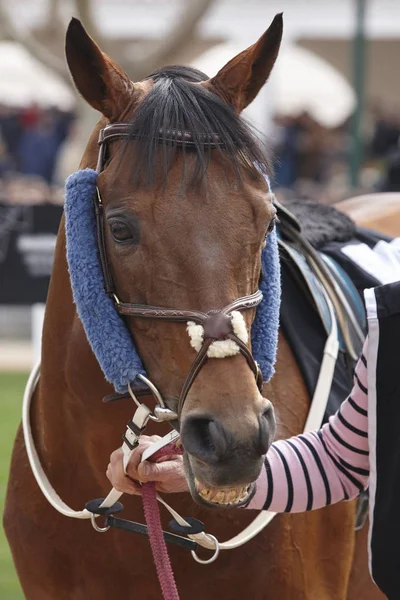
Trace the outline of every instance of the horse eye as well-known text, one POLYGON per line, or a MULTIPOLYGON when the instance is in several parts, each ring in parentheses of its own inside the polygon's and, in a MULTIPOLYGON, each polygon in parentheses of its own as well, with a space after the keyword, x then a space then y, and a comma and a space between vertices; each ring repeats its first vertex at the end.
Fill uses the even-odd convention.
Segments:
POLYGON ((273 230, 275 226, 276 221, 276 217, 273 217, 273 218, 270 222, 267 229, 267 234, 271 233, 273 230))
POLYGON ((114 220, 109 223, 110 230, 113 237, 116 242, 122 242, 130 240, 134 237, 130 227, 126 222, 119 220, 114 220))
POLYGON ((275 226, 277 219, 276 217, 273 217, 269 224, 265 234, 262 246, 262 248, 265 248, 266 246, 268 236, 273 230, 275 226))

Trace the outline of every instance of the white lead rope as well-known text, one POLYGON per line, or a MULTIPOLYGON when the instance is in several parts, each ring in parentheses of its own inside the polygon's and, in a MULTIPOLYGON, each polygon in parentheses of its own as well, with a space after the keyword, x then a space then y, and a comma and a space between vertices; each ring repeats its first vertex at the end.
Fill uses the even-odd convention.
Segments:
MULTIPOLYGON (((67 517, 81 519, 93 519, 92 513, 85 509, 78 511, 72 509, 61 499, 52 486, 40 462, 35 446, 32 433, 30 419, 30 409, 32 397, 40 375, 40 361, 32 370, 25 389, 23 401, 22 418, 23 431, 26 449, 30 465, 34 476, 44 496, 55 510, 67 517)), ((304 432, 320 428, 326 408, 332 383, 338 353, 337 326, 333 306, 329 298, 327 297, 328 304, 331 316, 332 327, 325 346, 321 367, 315 391, 306 422, 304 432)), ((202 561, 196 557, 197 562, 209 563, 216 559, 220 550, 227 550, 236 548, 248 542, 264 529, 272 520, 276 514, 269 511, 261 511, 253 521, 241 532, 229 540, 221 543, 213 536, 204 532, 187 535, 201 546, 215 552, 211 559, 202 561)), ((139 429, 146 424, 151 412, 143 403, 137 410, 132 420, 139 429)), ((158 500, 181 526, 191 526, 184 519, 157 494, 158 500)), ((100 507, 110 507, 118 501, 122 493, 113 488, 102 503, 100 507)), ((125 468, 129 460, 131 451, 124 442, 123 447, 125 468)), ((135 443, 135 434, 130 430, 125 434, 131 436, 130 442, 135 443)))

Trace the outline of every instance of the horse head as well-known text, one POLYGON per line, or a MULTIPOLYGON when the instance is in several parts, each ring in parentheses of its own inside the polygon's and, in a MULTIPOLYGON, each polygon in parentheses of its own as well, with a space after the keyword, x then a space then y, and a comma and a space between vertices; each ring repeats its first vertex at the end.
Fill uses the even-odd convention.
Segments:
POLYGON ((207 316, 199 323, 183 324, 174 320, 144 319, 128 313, 124 318, 149 376, 162 394, 168 407, 178 413, 186 473, 193 499, 211 506, 239 506, 249 500, 274 433, 275 424, 272 404, 263 397, 251 364, 250 332, 256 311, 255 304, 246 306, 247 310, 220 312, 237 299, 252 296, 257 291, 261 272, 261 254, 266 238, 273 229, 275 212, 266 178, 268 164, 258 142, 239 113, 254 99, 269 76, 277 56, 282 36, 282 15, 277 15, 268 29, 257 42, 231 60, 211 79, 195 69, 173 66, 160 69, 140 82, 132 82, 127 74, 99 48, 76 19, 71 20, 66 39, 67 60, 76 87, 85 100, 102 115, 89 141, 80 166, 94 168, 98 159, 98 132, 110 124, 125 123, 130 134, 109 139, 101 158, 98 186, 104 211, 104 244, 107 263, 118 298, 131 305, 164 307, 186 316, 190 310, 207 316), (202 350, 208 353, 197 370, 193 365, 202 350), (187 376, 190 372, 194 375, 188 383, 187 376))

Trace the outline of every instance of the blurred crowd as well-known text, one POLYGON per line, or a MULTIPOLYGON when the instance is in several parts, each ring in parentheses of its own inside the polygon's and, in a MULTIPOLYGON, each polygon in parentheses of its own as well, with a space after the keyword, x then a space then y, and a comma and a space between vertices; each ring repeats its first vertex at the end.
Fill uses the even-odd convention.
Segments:
POLYGON ((35 104, 22 109, 0 105, 0 203, 26 203, 31 204, 47 202, 53 202, 62 203, 62 195, 59 184, 56 180, 56 171, 57 163, 61 149, 69 134, 75 117, 72 112, 63 112, 56 108, 43 109, 35 104))
POLYGON ((326 128, 318 123, 310 114, 305 112, 295 116, 276 115, 274 121, 274 129, 271 139, 274 146, 275 184, 281 187, 292 189, 299 180, 308 180, 321 183, 329 180, 331 159, 337 157, 343 149, 344 139, 336 139, 335 132, 326 128))
MULTIPOLYGON (((0 203, 23 204, 53 203, 62 204, 63 198, 62 181, 57 181, 57 163, 63 146, 71 132, 76 116, 71 112, 63 112, 56 108, 44 109, 34 105, 21 109, 12 108, 0 104, 0 203)), ((333 203, 349 196, 349 165, 352 145, 351 130, 351 119, 336 128, 328 128, 322 125, 308 113, 291 116, 275 115, 274 128, 269 137, 273 149, 274 179, 274 189, 282 199, 292 196, 310 198, 326 203, 333 203)), ((360 188, 356 193, 374 191, 400 191, 400 111, 388 110, 376 103, 368 107, 363 129, 363 165, 360 188)))
MULTIPOLYGON (((351 129, 351 119, 336 128, 328 128, 323 126, 308 113, 303 113, 295 116, 276 115, 274 119, 274 130, 271 136, 273 146, 275 178, 274 183, 275 187, 280 189, 280 196, 314 197, 313 199, 329 203, 348 197, 349 167, 352 144, 351 129)), ((362 170, 361 175, 360 191, 400 191, 400 111, 386 110, 377 104, 369 107, 363 126, 362 170)))
POLYGON ((374 124, 372 137, 368 150, 368 156, 371 160, 381 162, 381 177, 378 183, 379 190, 388 192, 400 191, 400 111, 384 110, 379 103, 373 109, 374 124))

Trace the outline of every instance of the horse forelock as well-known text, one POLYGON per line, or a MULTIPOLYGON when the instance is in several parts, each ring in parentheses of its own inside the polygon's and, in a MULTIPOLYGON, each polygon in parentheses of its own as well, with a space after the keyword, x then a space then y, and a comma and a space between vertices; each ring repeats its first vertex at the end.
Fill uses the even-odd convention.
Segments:
POLYGON ((121 153, 121 159, 128 150, 133 150, 133 167, 130 174, 135 181, 139 180, 148 187, 153 187, 159 180, 166 182, 172 166, 179 157, 182 161, 182 178, 190 185, 204 183, 213 154, 218 153, 232 168, 235 178, 240 181, 244 172, 249 173, 258 178, 261 172, 267 175, 271 173, 271 167, 261 140, 258 134, 235 110, 202 84, 208 77, 194 68, 179 66, 161 68, 146 78, 154 82, 147 94, 142 98, 129 118, 131 136, 126 140, 121 153), (180 141, 180 134, 183 130, 191 133, 191 144, 183 147, 180 141), (216 139, 220 140, 216 149, 211 149, 210 142, 216 139))

